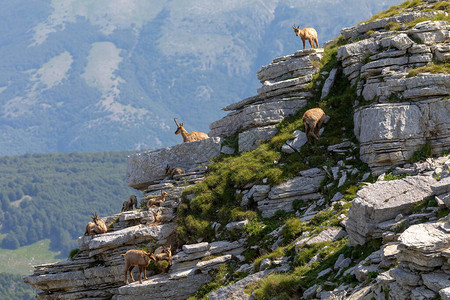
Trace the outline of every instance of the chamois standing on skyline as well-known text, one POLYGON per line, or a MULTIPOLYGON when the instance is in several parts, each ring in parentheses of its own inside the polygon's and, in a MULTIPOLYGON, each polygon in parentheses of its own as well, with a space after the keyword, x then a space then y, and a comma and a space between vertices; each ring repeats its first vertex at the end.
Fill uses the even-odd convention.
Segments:
POLYGON ((308 28, 300 29, 298 24, 296 28, 295 24, 291 27, 293 28, 296 35, 296 36, 300 36, 301 39, 303 44, 303 49, 305 49, 305 41, 308 40, 311 46, 311 48, 314 48, 314 43, 312 42, 315 42, 316 46, 316 48, 319 48, 319 46, 316 29, 312 28, 308 28))
POLYGON ((98 216, 97 213, 96 213, 91 216, 91 217, 93 221, 88 223, 85 229, 85 236, 90 235, 102 234, 107 232, 107 228, 105 222, 100 220, 98 220, 98 216))
POLYGON ((209 137, 206 133, 200 132, 190 132, 190 133, 185 130, 183 126, 183 123, 179 124, 177 122, 175 118, 174 119, 174 120, 177 126, 177 130, 175 132, 176 135, 180 133, 183 139, 183 142, 190 142, 197 141, 205 139, 208 139, 209 137))
POLYGON ((308 144, 311 144, 310 140, 309 133, 316 139, 319 140, 319 131, 322 124, 325 120, 326 116, 323 110, 319 108, 312 108, 314 109, 310 109, 305 112, 302 119, 305 126, 305 133, 307 137, 308 144))

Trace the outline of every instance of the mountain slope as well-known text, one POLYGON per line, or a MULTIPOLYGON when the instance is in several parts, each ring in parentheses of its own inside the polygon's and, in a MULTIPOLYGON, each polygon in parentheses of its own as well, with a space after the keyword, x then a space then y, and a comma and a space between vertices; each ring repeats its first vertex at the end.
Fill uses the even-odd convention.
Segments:
POLYGON ((220 108, 254 93, 258 85, 253 75, 260 66, 269 62, 271 58, 293 52, 302 44, 290 28, 293 23, 318 28, 320 43, 335 37, 338 29, 355 23, 399 1, 394 0, 386 1, 296 1, 284 2, 274 0, 218 3, 213 5, 203 0, 187 3, 180 1, 67 1, 39 0, 30 4, 24 1, 1 3, 0 50, 0 71, 0 126, 1 132, 0 155, 51 152, 76 152, 158 148, 178 143, 180 139, 174 135, 174 116, 184 122, 188 131, 208 131, 208 124, 222 116, 220 108))

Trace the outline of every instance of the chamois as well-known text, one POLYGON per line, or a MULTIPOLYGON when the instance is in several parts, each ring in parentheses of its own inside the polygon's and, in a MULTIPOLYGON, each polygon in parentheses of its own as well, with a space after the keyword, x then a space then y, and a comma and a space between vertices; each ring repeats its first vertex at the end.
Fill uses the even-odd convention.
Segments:
POLYGON ((315 139, 319 140, 319 131, 322 124, 325 120, 326 116, 323 110, 319 108, 312 108, 314 109, 310 109, 305 112, 302 119, 305 126, 305 135, 306 133, 308 143, 311 144, 309 136, 309 132, 315 139))
POLYGON ((170 221, 171 219, 171 217, 167 215, 158 215, 159 210, 160 209, 152 211, 152 212, 154 216, 154 222, 150 225, 158 225, 166 223, 170 221))
POLYGON ((185 174, 185 170, 183 168, 179 167, 177 167, 172 169, 169 165, 167 165, 165 170, 165 174, 170 176, 171 179, 173 179, 174 175, 176 175, 185 174))
POLYGON ((141 250, 131 249, 126 252, 125 254, 121 254, 125 261, 125 284, 128 284, 128 272, 133 283, 134 279, 132 275, 132 270, 134 266, 138 266, 139 270, 139 281, 142 285, 142 269, 144 274, 144 279, 147 279, 146 273, 146 269, 151 259, 153 259, 156 263, 156 259, 152 257, 152 253, 141 250))
POLYGON ((177 122, 175 118, 174 119, 174 120, 177 126, 177 130, 175 132, 176 135, 180 133, 183 139, 183 142, 190 142, 197 141, 205 139, 208 139, 209 137, 206 133, 200 132, 190 132, 190 133, 185 130, 183 126, 183 123, 179 124, 177 122))
POLYGON ((161 196, 159 196, 149 199, 147 203, 147 208, 149 208, 153 206, 158 206, 165 201, 165 196, 166 196, 169 194, 163 190, 161 190, 161 196))
POLYGON ((308 40, 311 46, 311 48, 314 48, 314 45, 313 40, 315 43, 317 49, 319 46, 316 29, 312 28, 308 28, 300 29, 299 26, 295 27, 295 23, 292 27, 293 28, 296 35, 296 36, 300 36, 301 39, 303 44, 303 49, 305 49, 305 41, 308 40))
POLYGON ((169 247, 165 247, 163 251, 163 253, 154 253, 150 254, 150 256, 155 262, 165 260, 169 263, 169 267, 172 266, 172 252, 170 244, 169 247))
POLYGON ((133 205, 137 210, 138 206, 137 201, 137 197, 134 195, 130 195, 129 199, 128 200, 123 202, 121 212, 123 212, 133 210, 133 205))
POLYGON ((107 228, 104 221, 98 220, 98 216, 96 212, 91 218, 92 218, 93 222, 89 222, 86 227, 85 230, 85 236, 89 235, 102 234, 107 232, 107 228))

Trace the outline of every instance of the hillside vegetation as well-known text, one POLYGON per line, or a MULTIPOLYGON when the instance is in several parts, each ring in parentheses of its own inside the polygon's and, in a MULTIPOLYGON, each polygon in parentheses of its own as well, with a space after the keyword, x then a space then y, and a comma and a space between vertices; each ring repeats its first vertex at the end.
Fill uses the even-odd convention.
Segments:
POLYGON ((1 209, 0 214, 1 232, 7 234, 1 243, 2 248, 15 249, 20 246, 28 245, 44 239, 50 239, 50 248, 54 251, 60 251, 62 257, 66 257, 67 253, 77 246, 75 239, 84 233, 84 228, 90 220, 89 216, 96 212, 101 216, 112 214, 120 211, 122 202, 128 199, 129 195, 136 192, 127 186, 125 180, 127 155, 133 152, 118 151, 114 152, 55 154, 39 154, 5 157, 0 157, 0 193, 1 209))

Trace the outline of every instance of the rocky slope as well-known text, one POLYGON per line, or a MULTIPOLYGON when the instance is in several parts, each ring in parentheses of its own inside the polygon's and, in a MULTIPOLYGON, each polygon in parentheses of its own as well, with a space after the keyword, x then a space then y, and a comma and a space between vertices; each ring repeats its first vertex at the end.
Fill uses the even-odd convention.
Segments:
POLYGON ((132 155, 128 159, 127 183, 142 191, 145 199, 163 190, 169 193, 168 199, 159 207, 135 210, 104 218, 110 229, 108 233, 91 237, 79 237, 79 254, 64 262, 36 267, 35 273, 23 279, 39 291, 39 299, 184 299, 190 297, 216 299, 291 299, 434 299, 438 293, 442 299, 450 299, 450 231, 448 214, 450 206, 450 103, 450 76, 448 72, 449 32, 448 21, 436 20, 441 15, 448 16, 448 1, 410 1, 396 8, 395 13, 342 31, 343 38, 330 42, 326 48, 300 51, 274 60, 257 73, 262 86, 256 95, 224 108, 230 114, 210 125, 210 139, 132 155), (232 187, 235 206, 228 217, 220 203, 232 196, 218 190, 208 190, 218 162, 237 159, 249 153, 253 157, 263 156, 268 144, 274 147, 279 158, 270 162, 272 168, 282 170, 280 182, 268 177, 237 184, 237 179, 218 178, 232 187), (124 264, 120 254, 129 249, 144 247, 157 252, 167 245, 174 247, 173 264, 167 272, 158 273, 152 266, 152 276, 142 284, 136 283, 124 284, 124 264), (311 146, 306 144, 306 135, 296 125, 305 109, 320 105, 330 117, 330 122, 323 127, 321 140, 311 146), (185 242, 186 223, 207 229, 207 235, 199 237, 195 242, 185 242), (187 173, 168 178, 164 171, 167 164, 184 168, 187 173), (339 128, 338 118, 354 120, 355 139, 348 132, 351 128, 339 128), (206 204, 214 216, 198 214, 202 207, 202 200, 212 196, 217 197, 206 204), (155 222, 155 214, 162 216, 163 223, 155 222), (351 113, 341 108, 349 104, 351 113), (431 66, 441 67, 437 73, 431 66))

